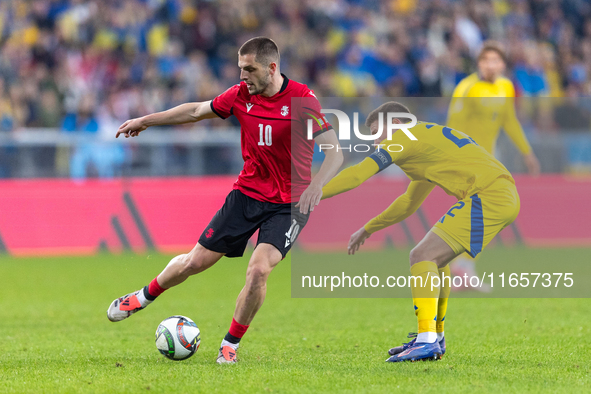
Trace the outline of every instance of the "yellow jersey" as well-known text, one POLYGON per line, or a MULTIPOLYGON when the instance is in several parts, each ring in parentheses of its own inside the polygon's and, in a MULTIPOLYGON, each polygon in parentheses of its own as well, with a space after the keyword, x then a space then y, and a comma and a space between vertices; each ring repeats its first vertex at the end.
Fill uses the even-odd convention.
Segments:
POLYGON ((418 139, 412 142, 401 130, 394 132, 391 139, 382 141, 380 148, 365 160, 373 160, 376 165, 375 169, 379 171, 392 164, 397 164, 412 181, 427 181, 442 188, 446 193, 460 200, 473 194, 477 193, 491 184, 499 177, 504 177, 514 182, 512 176, 502 163, 475 142, 467 135, 454 129, 433 123, 419 122, 416 126, 408 130, 418 139))
POLYGON ((493 83, 482 80, 476 72, 461 81, 454 91, 448 114, 447 126, 461 131, 472 137, 476 142, 490 153, 494 154, 495 145, 502 127, 509 137, 524 156, 531 152, 531 148, 525 136, 520 123, 516 116, 514 102, 515 90, 511 81, 504 77, 500 77, 493 83))
POLYGON ((332 179, 323 189, 323 199, 353 189, 380 171, 392 164, 399 166, 412 181, 406 193, 401 196, 383 213, 369 222, 365 228, 371 233, 405 219, 419 207, 435 186, 439 186, 448 194, 462 200, 477 193, 491 185, 499 178, 503 178, 514 184, 514 179, 504 165, 467 135, 454 129, 433 123, 419 122, 416 126, 408 129, 418 139, 412 142, 401 130, 395 132, 390 139, 384 140, 378 149, 360 163, 345 169, 332 179))

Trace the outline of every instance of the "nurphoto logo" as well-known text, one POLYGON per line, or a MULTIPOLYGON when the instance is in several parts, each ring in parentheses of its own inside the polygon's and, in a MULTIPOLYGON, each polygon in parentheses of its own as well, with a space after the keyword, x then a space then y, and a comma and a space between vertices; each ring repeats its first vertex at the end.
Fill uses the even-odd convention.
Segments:
MULTIPOLYGON (((313 140, 313 120, 315 120, 321 129, 328 129, 328 123, 324 114, 333 114, 337 117, 338 127, 334 127, 338 132, 338 139, 341 141, 351 140, 351 123, 348 115, 343 111, 336 109, 323 109, 319 112, 311 108, 305 107, 309 112, 303 113, 313 118, 307 120, 307 139, 313 140)), ((385 117, 386 119, 386 138, 391 140, 393 131, 400 130, 411 140, 416 141, 417 139, 409 129, 417 125, 417 117, 411 113, 403 112, 387 112, 385 117), (410 119, 410 122, 404 123, 394 123, 393 119, 410 119)), ((357 138, 364 141, 370 141, 383 140, 382 136, 384 132, 384 113, 380 112, 378 115, 378 128, 376 133, 368 134, 362 134, 359 129, 359 113, 354 111, 353 132, 357 138)), ((345 150, 359 152, 369 152, 372 146, 378 149, 385 144, 358 144, 346 146, 341 146, 339 150, 345 150)), ((398 144, 391 144, 388 150, 392 152, 399 152, 403 150, 402 146, 398 144), (400 148, 397 150, 391 151, 390 149, 400 148)), ((319 151, 334 148, 333 144, 319 144, 319 151)))

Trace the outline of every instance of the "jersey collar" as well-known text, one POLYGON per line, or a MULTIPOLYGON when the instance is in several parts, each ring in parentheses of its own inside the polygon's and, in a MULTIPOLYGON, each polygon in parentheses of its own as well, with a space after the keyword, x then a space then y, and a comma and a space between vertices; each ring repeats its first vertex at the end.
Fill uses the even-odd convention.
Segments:
POLYGON ((284 79, 283 83, 280 89, 279 93, 281 93, 287 88, 289 81, 285 74, 281 73, 281 75, 284 79))
POLYGON ((483 82, 491 84, 495 85, 494 84, 503 76, 499 76, 494 80, 496 81, 491 82, 484 80, 480 72, 476 72, 478 79, 479 82, 483 82))

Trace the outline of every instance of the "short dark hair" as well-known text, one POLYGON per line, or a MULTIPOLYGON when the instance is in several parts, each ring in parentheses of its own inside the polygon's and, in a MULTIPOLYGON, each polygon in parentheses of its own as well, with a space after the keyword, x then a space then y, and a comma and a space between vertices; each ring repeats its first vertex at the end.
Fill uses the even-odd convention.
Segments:
POLYGON ((398 102, 393 101, 387 102, 381 105, 369 113, 364 124, 368 127, 378 119, 379 113, 410 113, 410 110, 404 105, 398 102))
POLYGON ((490 52, 496 52, 501 58, 506 65, 507 63, 507 58, 506 53, 503 46, 500 42, 492 40, 488 40, 483 43, 477 58, 478 62, 483 57, 485 53, 490 52))
POLYGON ((265 37, 255 37, 245 42, 240 48, 238 52, 241 56, 249 54, 255 54, 255 61, 267 67, 270 63, 275 62, 279 65, 280 56, 278 48, 275 42, 269 38, 265 37))

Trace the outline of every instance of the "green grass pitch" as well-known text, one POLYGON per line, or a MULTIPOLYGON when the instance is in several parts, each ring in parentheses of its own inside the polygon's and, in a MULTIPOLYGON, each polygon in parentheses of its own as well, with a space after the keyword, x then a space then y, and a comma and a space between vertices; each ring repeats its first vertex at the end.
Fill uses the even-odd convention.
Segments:
MULTIPOLYGON (((168 261, 170 256, 105 255, 96 257, 23 259, 4 257, 0 259, 0 392, 105 392, 387 392, 587 392, 590 384, 591 304, 588 299, 451 299, 446 320, 447 353, 441 361, 394 364, 385 363, 387 348, 402 343, 407 332, 415 330, 416 323, 410 299, 290 299, 290 259, 281 263, 270 277, 266 302, 243 340, 238 364, 221 366, 214 364, 219 344, 231 321, 235 298, 243 284, 247 258, 220 261, 216 266, 166 293, 147 309, 120 323, 110 323, 106 317, 106 310, 112 299, 142 286, 154 277, 168 261), (179 362, 169 361, 158 353, 154 344, 154 333, 159 322, 173 314, 183 314, 195 320, 201 330, 202 345, 195 357, 179 362)), ((535 250, 492 248, 484 254, 483 261, 511 259, 526 254, 532 258, 588 261, 589 249, 535 250)), ((386 251, 395 258, 406 263, 408 251, 386 251)))

